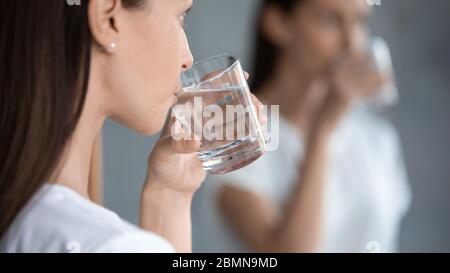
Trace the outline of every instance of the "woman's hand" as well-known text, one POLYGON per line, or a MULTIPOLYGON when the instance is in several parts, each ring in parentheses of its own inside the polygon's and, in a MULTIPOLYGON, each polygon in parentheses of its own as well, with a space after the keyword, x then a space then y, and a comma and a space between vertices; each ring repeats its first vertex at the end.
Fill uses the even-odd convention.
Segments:
MULTIPOLYGON (((141 196, 140 226, 144 229, 149 230, 158 234, 170 241, 178 252, 191 252, 191 218, 190 214, 192 197, 195 192, 200 186, 205 177, 205 172, 199 159, 196 153, 200 147, 200 140, 193 136, 188 139, 171 136, 174 133, 184 136, 181 125, 173 118, 169 117, 165 125, 161 136, 149 157, 147 178, 141 196)), ((262 105, 253 95, 253 102, 257 109, 262 105)), ((266 118, 261 116, 260 121, 265 122, 266 118)))
POLYGON ((165 125, 161 136, 149 157, 148 164, 148 172, 146 186, 152 186, 177 192, 188 194, 193 194, 200 186, 205 177, 205 172, 199 159, 196 153, 200 147, 200 140, 192 135, 190 139, 178 138, 173 138, 171 134, 176 133, 184 136, 183 130, 179 124, 173 117, 169 117, 165 125))
MULTIPOLYGON (((146 186, 161 188, 188 194, 193 194, 200 186, 205 177, 205 172, 199 159, 196 153, 200 147, 200 141, 197 137, 193 135, 188 139, 177 137, 173 139, 172 134, 175 133, 184 136, 184 132, 178 122, 175 122, 175 118, 170 117, 167 121, 162 133, 161 137, 158 141, 148 160, 148 173, 146 182, 146 186)), ((259 114, 259 108, 264 106, 252 93, 252 101, 259 118, 261 125, 267 124, 267 117, 259 114)))
POLYGON ((313 122, 313 128, 329 132, 333 131, 340 119, 352 103, 375 95, 390 79, 389 75, 384 74, 373 68, 373 61, 368 53, 353 53, 343 59, 335 65, 328 76, 329 90, 317 112, 315 122, 313 122))
MULTIPOLYGON (((197 156, 196 152, 200 146, 199 140, 185 140, 171 137, 172 127, 178 124, 173 118, 168 118, 164 127, 161 137, 156 144, 148 159, 148 169, 146 181, 141 196, 140 226, 144 229, 157 233, 171 242, 177 252, 191 252, 191 218, 190 214, 192 198, 195 192, 200 186, 205 177, 205 172, 200 161, 197 156)), ((179 128, 181 134, 181 128, 179 128)))
MULTIPOLYGON (((200 186, 205 177, 205 172, 202 167, 201 161, 198 158, 196 153, 200 147, 200 141, 197 136, 192 135, 187 139, 178 137, 174 138, 171 135, 175 133, 184 137, 184 131, 178 122, 175 122, 175 117, 169 117, 164 127, 162 134, 150 156, 148 162, 148 172, 146 186, 152 186, 172 190, 178 192, 189 194, 193 194, 200 186)), ((252 93, 251 95, 253 104, 258 115, 259 115, 259 110, 263 105, 252 93)), ((260 123, 263 125, 267 123, 267 117, 263 116, 259 116, 260 123)), ((248 73, 245 73, 245 78, 249 77, 248 73)))

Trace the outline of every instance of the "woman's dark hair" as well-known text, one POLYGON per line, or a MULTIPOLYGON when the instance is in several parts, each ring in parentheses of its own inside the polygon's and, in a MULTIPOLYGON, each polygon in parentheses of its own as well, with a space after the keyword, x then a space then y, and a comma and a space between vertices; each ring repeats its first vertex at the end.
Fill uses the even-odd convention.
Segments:
POLYGON ((263 0, 257 16, 256 31, 256 41, 254 47, 252 74, 250 80, 250 85, 252 92, 258 92, 261 87, 263 86, 273 73, 279 57, 279 49, 269 40, 264 32, 262 24, 264 14, 267 8, 271 7, 275 7, 288 14, 300 3, 306 0, 263 0))
MULTIPOLYGON (((31 197, 50 177, 55 171, 82 112, 87 92, 90 70, 92 39, 88 23, 88 0, 75 1, 55 0, 0 0, 0 178, 0 236, 3 236, 15 217, 31 197)), ((127 8, 140 7, 147 0, 122 0, 123 6, 127 8)))

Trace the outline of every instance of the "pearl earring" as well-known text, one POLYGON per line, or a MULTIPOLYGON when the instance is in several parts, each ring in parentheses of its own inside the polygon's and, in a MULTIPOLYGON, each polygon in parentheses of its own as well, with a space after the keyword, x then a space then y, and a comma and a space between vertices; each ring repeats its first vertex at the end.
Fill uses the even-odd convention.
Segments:
POLYGON ((117 44, 115 42, 111 42, 109 46, 109 50, 110 52, 114 51, 117 47, 117 44))

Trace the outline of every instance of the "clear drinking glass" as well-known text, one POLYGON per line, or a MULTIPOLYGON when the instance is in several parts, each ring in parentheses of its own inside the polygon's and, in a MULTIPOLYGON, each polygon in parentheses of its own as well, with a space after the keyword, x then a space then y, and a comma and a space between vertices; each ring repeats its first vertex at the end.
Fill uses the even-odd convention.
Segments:
POLYGON ((267 150, 261 126, 258 120, 257 110, 254 106, 247 82, 239 60, 235 57, 230 55, 220 55, 195 63, 192 68, 181 75, 181 79, 183 86, 182 91, 179 95, 177 104, 172 108, 172 114, 183 128, 185 133, 184 137, 189 137, 193 134, 201 141, 201 146, 197 154, 207 172, 211 174, 223 174, 244 167, 259 158, 267 150))
POLYGON ((391 56, 389 47, 385 40, 380 37, 372 37, 369 44, 369 51, 374 61, 374 68, 378 71, 390 74, 392 79, 390 83, 382 87, 378 95, 372 98, 371 102, 374 106, 381 107, 386 107, 393 106, 398 103, 399 97, 397 87, 396 87, 394 74, 391 56))

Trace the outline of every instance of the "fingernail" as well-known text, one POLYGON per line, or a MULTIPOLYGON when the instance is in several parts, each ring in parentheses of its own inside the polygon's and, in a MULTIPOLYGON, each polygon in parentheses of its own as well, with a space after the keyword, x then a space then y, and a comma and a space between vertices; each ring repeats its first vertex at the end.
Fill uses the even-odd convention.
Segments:
POLYGON ((178 141, 179 140, 181 140, 183 133, 183 129, 181 125, 178 121, 175 121, 172 127, 172 138, 178 141))

